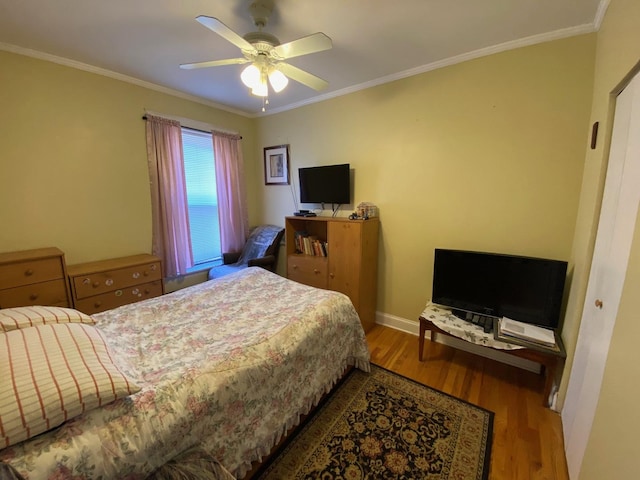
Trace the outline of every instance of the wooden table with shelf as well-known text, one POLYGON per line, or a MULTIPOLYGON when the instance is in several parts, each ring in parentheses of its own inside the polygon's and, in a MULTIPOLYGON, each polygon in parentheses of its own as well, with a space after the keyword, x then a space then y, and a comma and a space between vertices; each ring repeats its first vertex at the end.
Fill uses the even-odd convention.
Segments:
MULTIPOLYGON (((532 346, 526 347, 519 345, 498 341, 493 338, 493 333, 485 334, 482 328, 460 319, 454 319, 456 329, 449 328, 448 331, 443 329, 446 322, 451 320, 453 314, 449 311, 429 303, 419 318, 420 325, 419 342, 419 361, 423 362, 424 343, 426 331, 430 331, 430 341, 435 341, 435 334, 456 338, 477 345, 531 361, 541 365, 541 374, 545 375, 544 398, 545 406, 551 406, 551 395, 558 375, 563 367, 566 354, 560 334, 554 330, 557 348, 551 349, 540 346, 532 346)), ((494 329, 498 326, 494 322, 494 329)))

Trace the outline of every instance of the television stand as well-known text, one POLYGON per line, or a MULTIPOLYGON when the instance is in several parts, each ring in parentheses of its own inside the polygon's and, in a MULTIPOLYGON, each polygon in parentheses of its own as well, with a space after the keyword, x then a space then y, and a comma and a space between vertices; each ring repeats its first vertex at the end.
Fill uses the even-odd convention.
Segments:
POLYGON ((544 398, 544 406, 551 407, 553 390, 556 381, 556 377, 563 367, 566 354, 562 341, 556 330, 555 334, 558 350, 535 346, 527 347, 501 341, 495 339, 493 334, 485 334, 482 328, 457 317, 449 310, 429 302, 419 318, 420 325, 419 344, 419 362, 423 361, 424 342, 426 331, 430 331, 430 339, 433 343, 436 334, 457 338, 470 343, 532 361, 542 365, 541 374, 545 375, 544 398))

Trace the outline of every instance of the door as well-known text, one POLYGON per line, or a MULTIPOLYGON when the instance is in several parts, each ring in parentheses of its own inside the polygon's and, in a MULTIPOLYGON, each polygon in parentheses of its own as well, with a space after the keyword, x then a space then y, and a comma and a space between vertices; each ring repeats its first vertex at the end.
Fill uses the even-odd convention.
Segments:
POLYGON ((578 478, 582 461, 589 437, 598 400, 609 348, 625 277, 640 197, 640 76, 637 75, 617 98, 610 153, 599 223, 583 312, 568 388, 562 415, 566 454, 570 478, 578 478))

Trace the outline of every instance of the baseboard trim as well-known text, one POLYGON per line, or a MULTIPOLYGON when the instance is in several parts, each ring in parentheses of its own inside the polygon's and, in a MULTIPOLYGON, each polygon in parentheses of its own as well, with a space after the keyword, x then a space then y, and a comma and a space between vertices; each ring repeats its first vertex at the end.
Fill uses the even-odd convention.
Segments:
MULTIPOLYGON (((471 353, 539 374, 541 371, 540 364, 491 349, 480 346, 455 338, 436 334, 436 342, 446 345, 471 353)), ((417 336, 419 336, 419 324, 416 318, 415 321, 392 315, 380 312, 376 312, 376 323, 385 326, 417 336)))

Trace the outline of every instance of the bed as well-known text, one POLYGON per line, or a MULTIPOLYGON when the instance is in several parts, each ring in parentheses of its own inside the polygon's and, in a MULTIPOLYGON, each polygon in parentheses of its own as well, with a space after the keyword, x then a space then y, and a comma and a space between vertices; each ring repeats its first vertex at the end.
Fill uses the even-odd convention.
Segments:
POLYGON ((52 429, 0 450, 0 461, 10 466, 25 479, 60 478, 116 478, 143 479, 170 460, 195 447, 208 451, 231 475, 241 479, 250 470, 252 461, 259 461, 300 418, 328 392, 349 366, 369 371, 369 353, 364 332, 351 302, 345 295, 296 283, 260 268, 252 267, 239 272, 159 297, 93 315, 89 322, 29 326, 12 332, 0 333, 0 337, 35 335, 41 328, 75 329, 97 333, 106 340, 107 351, 123 378, 125 393, 116 400, 88 410, 52 429))

